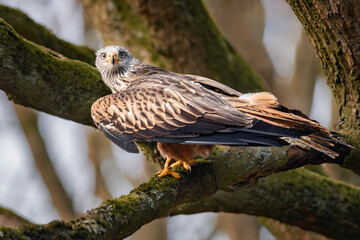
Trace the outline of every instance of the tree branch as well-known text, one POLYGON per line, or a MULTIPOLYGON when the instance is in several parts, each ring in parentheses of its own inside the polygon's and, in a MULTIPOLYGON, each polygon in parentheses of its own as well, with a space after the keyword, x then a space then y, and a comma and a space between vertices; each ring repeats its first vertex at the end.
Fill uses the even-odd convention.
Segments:
POLYGON ((25 14, 19 10, 8 7, 0 4, 0 16, 14 28, 20 35, 29 40, 33 42, 51 49, 62 54, 67 57, 72 59, 76 59, 85 62, 89 64, 94 65, 95 61, 95 56, 93 50, 85 46, 77 46, 60 39, 45 27, 35 22, 25 14))
POLYGON ((38 115, 32 110, 15 104, 15 111, 28 143, 31 150, 33 156, 34 162, 49 192, 53 204, 57 210, 57 211, 62 220, 68 220, 72 219, 76 216, 73 207, 73 201, 64 188, 59 177, 56 172, 46 148, 45 143, 42 137, 38 128, 38 115))
POLYGON ((67 59, 60 55, 46 49, 40 47, 22 38, 4 21, 0 18, 0 87, 12 101, 21 105, 34 108, 34 109, 84 124, 93 125, 90 115, 90 108, 92 103, 100 97, 110 93, 110 91, 102 81, 99 73, 94 67, 82 62, 67 59))
POLYGON ((240 91, 260 91, 265 89, 264 85, 262 81, 236 52, 221 34, 203 5, 202 1, 184 0, 135 0, 127 2, 133 7, 134 11, 138 13, 149 30, 151 43, 157 51, 172 61, 175 69, 179 72, 195 74, 210 77, 236 89, 240 91))
MULTIPOLYGON (((24 218, 9 210, 2 207, 0 207, 0 226, 15 227, 19 227, 20 225, 29 224, 30 222, 24 218)), ((0 238, 1 236, 1 229, 0 231, 0 238)))
MULTIPOLYGON (((160 182, 154 177, 127 195, 104 202, 101 206, 89 211, 80 218, 71 222, 58 222, 40 226, 34 225, 21 229, 21 235, 37 239, 43 238, 54 239, 58 236, 74 238, 81 234, 86 239, 102 239, 123 238, 130 235, 143 225, 159 217, 167 216, 173 208, 183 203, 195 201, 204 197, 209 196, 219 190, 235 183, 240 186, 253 182, 258 179, 277 171, 286 170, 301 166, 310 162, 319 163, 330 160, 321 157, 320 153, 313 151, 309 152, 292 147, 286 147, 287 151, 275 147, 264 149, 260 148, 237 148, 225 150, 217 148, 208 160, 198 160, 191 173, 182 172, 184 176, 179 180, 169 177, 163 178, 160 182)), ((3 228, 1 231, 8 237, 13 236, 20 233, 11 229, 3 228)), ((302 179, 291 183, 297 185, 302 185, 302 179)), ((315 191, 310 193, 317 194, 315 191)))
POLYGON ((228 193, 223 191, 219 191, 215 194, 203 199, 193 202, 184 204, 179 206, 172 211, 170 215, 185 214, 192 214, 211 211, 216 212, 221 211, 235 213, 244 213, 276 219, 289 224, 320 233, 330 238, 341 239, 358 239, 360 235, 360 189, 343 183, 333 181, 328 178, 316 174, 304 169, 297 170, 278 173, 258 180, 257 182, 237 189, 235 193, 228 193), (291 193, 282 189, 292 189, 291 193), (314 201, 313 193, 316 193, 316 201, 314 201))
MULTIPOLYGON (((303 25, 310 39, 316 50, 321 63, 327 77, 328 83, 333 92, 338 104, 341 118, 341 124, 340 129, 341 133, 348 137, 348 141, 357 149, 360 149, 360 55, 360 6, 357 0, 346 1, 330 0, 326 1, 308 0, 287 0, 287 1, 303 25)), ((345 161, 344 166, 351 168, 359 175, 360 157, 360 150, 354 150, 350 158, 345 161)))

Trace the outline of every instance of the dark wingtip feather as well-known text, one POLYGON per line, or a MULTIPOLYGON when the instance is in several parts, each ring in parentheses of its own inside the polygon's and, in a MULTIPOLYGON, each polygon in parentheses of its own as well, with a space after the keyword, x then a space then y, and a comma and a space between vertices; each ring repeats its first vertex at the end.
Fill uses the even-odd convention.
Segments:
POLYGON ((134 141, 130 140, 126 137, 126 134, 124 134, 116 136, 114 135, 109 131, 105 128, 103 128, 103 132, 108 139, 109 139, 118 146, 122 149, 128 152, 133 153, 139 153, 139 150, 137 146, 134 141), (120 136, 121 138, 121 139, 119 138, 120 136))

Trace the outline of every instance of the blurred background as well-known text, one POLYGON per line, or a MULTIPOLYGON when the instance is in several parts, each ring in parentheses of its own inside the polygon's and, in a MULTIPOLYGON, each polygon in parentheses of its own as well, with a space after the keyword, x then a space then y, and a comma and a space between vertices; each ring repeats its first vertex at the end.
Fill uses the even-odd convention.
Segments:
MULTIPOLYGON (((115 146, 93 128, 87 127, 43 113, 15 105, 0 90, 0 190, 0 206, 16 211, 18 214, 35 223, 46 223, 54 219, 71 219, 98 205, 104 200, 126 194, 155 173, 158 168, 147 162, 141 154, 128 154, 115 146)), ((296 17, 284 0, 204 0, 205 4, 221 32, 245 59, 265 80, 269 90, 275 94, 283 105, 299 109, 328 128, 334 129, 338 120, 337 109, 333 101, 314 50, 296 17)), ((244 215, 205 213, 189 216, 180 216, 157 220, 143 227, 128 239, 211 239, 215 240, 240 239, 275 239, 263 226, 256 217, 244 215)), ((31 0, 0 0, 0 3, 21 10, 38 23, 44 25, 59 37, 74 44, 86 45, 96 50, 103 46, 101 37, 87 20, 82 3, 78 0, 31 0)), ((332 177, 358 184, 358 180, 332 166, 324 166, 325 171, 332 177)), ((307 237, 302 239, 324 239, 307 237)))

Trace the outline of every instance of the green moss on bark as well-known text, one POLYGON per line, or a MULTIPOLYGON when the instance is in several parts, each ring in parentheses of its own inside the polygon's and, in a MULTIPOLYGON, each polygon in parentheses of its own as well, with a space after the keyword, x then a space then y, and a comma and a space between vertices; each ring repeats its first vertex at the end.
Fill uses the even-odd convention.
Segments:
POLYGON ((72 59, 76 59, 85 62, 89 64, 94 65, 95 61, 95 56, 93 50, 85 46, 79 46, 71 44, 61 39, 56 36, 50 31, 41 25, 35 22, 25 14, 20 11, 0 4, 0 17, 12 26, 20 35, 29 40, 33 42, 51 49, 62 54, 67 57, 72 59))
POLYGON ((11 100, 22 105, 65 118, 90 125, 92 124, 90 113, 91 104, 98 98, 110 92, 101 79, 101 76, 95 68, 83 62, 75 60, 70 60, 50 52, 22 38, 4 21, 0 19, 0 66, 1 64, 0 88, 5 91, 11 100))
POLYGON ((197 201, 180 205, 172 211, 171 215, 184 214, 192 214, 206 211, 238 213, 244 213, 276 219, 282 222, 320 233, 328 237, 338 239, 359 239, 360 235, 360 189, 340 182, 335 181, 304 169, 298 169, 276 174, 260 179, 255 183, 239 188, 235 188, 236 192, 230 193, 219 191, 215 194, 207 198, 201 199, 197 201), (291 189, 291 191, 284 191, 284 189, 291 189))
MULTIPOLYGON (((347 141, 359 150, 360 144, 360 115, 360 55, 358 49, 360 49, 360 42, 358 41, 360 34, 358 30, 359 26, 359 22, 353 19, 357 19, 360 11, 357 3, 353 1, 337 1, 331 0, 327 1, 305 0, 287 0, 287 1, 303 25, 310 39, 316 50, 326 75, 328 84, 332 90, 338 105, 341 118, 340 125, 340 132, 347 137, 347 141)), ((354 150, 349 161, 344 163, 348 166, 352 165, 358 174, 358 164, 354 160, 356 157, 358 163, 360 156, 360 152, 354 150)))
MULTIPOLYGON (((38 239, 100 239, 123 238, 130 235, 143 225, 159 217, 167 216, 173 208, 183 203, 196 201, 213 194, 219 189, 225 188, 231 184, 244 185, 255 181, 274 172, 294 168, 309 163, 320 163, 326 160, 318 157, 322 155, 316 152, 307 153, 301 149, 296 156, 291 154, 291 148, 287 148, 288 154, 284 154, 284 150, 280 148, 270 148, 266 151, 262 148, 242 148, 242 152, 237 148, 231 148, 217 155, 213 153, 209 160, 196 159, 197 163, 192 169, 191 175, 185 171, 181 179, 176 179, 168 176, 163 178, 159 181, 154 177, 148 181, 124 196, 106 201, 100 206, 87 212, 80 218, 69 223, 57 221, 47 225, 31 225, 21 229, 23 235, 38 239)), ((287 198, 296 199, 301 192, 294 193, 293 190, 297 185, 301 186, 303 179, 291 177, 282 180, 289 183, 283 188, 276 188, 274 193, 287 198)), ((313 190, 309 190, 308 202, 318 198, 319 193, 313 190)), ((12 234, 19 234, 15 230, 12 234)))

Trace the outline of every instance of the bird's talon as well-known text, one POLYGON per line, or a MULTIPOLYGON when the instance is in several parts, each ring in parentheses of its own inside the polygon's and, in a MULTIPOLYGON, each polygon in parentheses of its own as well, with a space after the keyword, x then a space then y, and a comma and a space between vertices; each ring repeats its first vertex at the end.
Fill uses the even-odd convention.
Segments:
POLYGON ((189 166, 194 164, 194 161, 188 162, 179 160, 179 161, 176 162, 170 165, 171 169, 172 168, 179 166, 182 166, 187 170, 191 172, 191 166, 189 166))
POLYGON ((160 178, 161 178, 167 175, 171 175, 176 178, 178 179, 182 177, 181 176, 179 173, 172 171, 168 168, 164 168, 164 169, 156 173, 157 175, 157 179, 160 180, 160 178))

